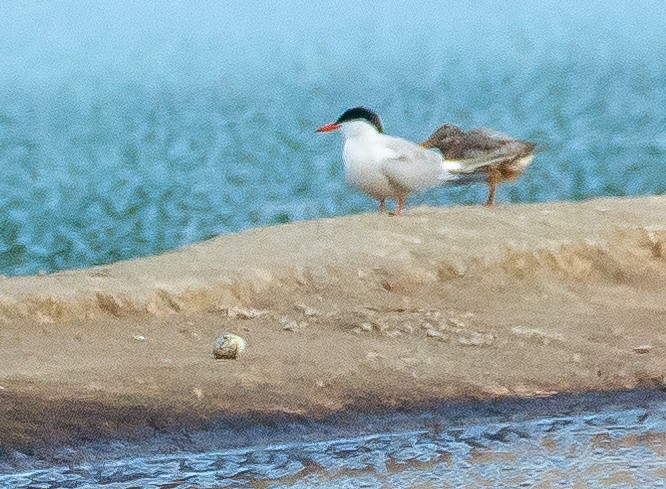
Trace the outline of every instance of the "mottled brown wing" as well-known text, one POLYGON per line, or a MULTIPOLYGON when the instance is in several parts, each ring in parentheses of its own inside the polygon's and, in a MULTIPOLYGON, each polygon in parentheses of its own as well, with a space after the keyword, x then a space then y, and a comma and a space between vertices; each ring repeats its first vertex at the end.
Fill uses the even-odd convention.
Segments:
POLYGON ((446 159, 484 159, 497 161, 503 158, 512 158, 526 156, 533 152, 536 145, 515 139, 505 134, 489 129, 481 129, 465 132, 453 125, 444 125, 439 128, 425 141, 421 145, 428 148, 436 148, 443 154, 446 159))

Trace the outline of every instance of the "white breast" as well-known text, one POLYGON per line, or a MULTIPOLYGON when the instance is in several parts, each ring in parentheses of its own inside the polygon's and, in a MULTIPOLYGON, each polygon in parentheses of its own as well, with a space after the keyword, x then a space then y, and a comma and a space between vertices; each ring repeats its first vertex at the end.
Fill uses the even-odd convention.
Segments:
MULTIPOLYGON (((353 137, 346 137, 343 152, 343 158, 347 181, 359 187, 365 193, 376 199, 389 199, 398 197, 398 191, 390 184, 388 179, 382 171, 382 165, 385 160, 396 156, 394 152, 381 144, 381 137, 375 132, 361 133, 357 130, 353 137)), ((359 130, 363 130, 362 125, 359 130)))

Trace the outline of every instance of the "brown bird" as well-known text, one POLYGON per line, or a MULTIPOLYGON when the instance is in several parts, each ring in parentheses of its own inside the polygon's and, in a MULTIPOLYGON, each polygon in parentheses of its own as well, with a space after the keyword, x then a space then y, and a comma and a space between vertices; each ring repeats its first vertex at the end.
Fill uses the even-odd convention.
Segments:
POLYGON ((526 168, 533 161, 536 143, 518 140, 509 136, 493 130, 483 129, 464 131, 456 126, 447 124, 440 127, 425 141, 421 143, 421 147, 438 149, 443 155, 446 160, 464 160, 468 158, 487 161, 487 164, 477 169, 476 173, 486 173, 486 181, 489 186, 489 194, 486 207, 490 207, 494 205, 496 185, 502 183, 515 180, 523 174, 526 168))

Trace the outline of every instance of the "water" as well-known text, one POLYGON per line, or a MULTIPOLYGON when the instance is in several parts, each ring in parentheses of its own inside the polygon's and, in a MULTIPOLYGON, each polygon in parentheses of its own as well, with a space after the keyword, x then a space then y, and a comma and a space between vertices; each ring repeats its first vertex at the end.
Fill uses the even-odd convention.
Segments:
POLYGON ((556 487, 666 487, 666 405, 662 399, 631 407, 608 407, 591 412, 503 421, 483 420, 464 424, 403 432, 390 433, 312 443, 297 443, 204 453, 184 453, 134 458, 111 462, 64 466, 0 476, 0 487, 15 488, 37 487, 45 489, 68 488, 237 488, 365 488, 556 487))
MULTIPOLYGON (((314 135, 313 130, 355 104, 366 104, 381 113, 388 132, 420 141, 444 121, 467 127, 493 127, 547 147, 520 182, 501 187, 500 203, 587 199, 597 196, 660 194, 666 192, 666 32, 666 13, 661 2, 548 2, 531 5, 520 2, 395 2, 379 7, 373 2, 303 3, 287 1, 271 6, 261 2, 170 2, 157 7, 151 2, 98 2, 93 6, 71 0, 52 5, 40 2, 5 2, 0 8, 0 169, 0 274, 15 275, 75 268, 157 253, 216 235, 262 225, 372 211, 377 204, 345 184, 338 136, 314 135)), ((485 188, 477 186, 464 189, 439 189, 411 198, 410 205, 474 204, 484 201, 485 188)))
MULTIPOLYGON (((381 113, 388 132, 420 141, 444 121, 471 127, 493 127, 547 147, 520 182, 502 187, 498 196, 501 203, 584 199, 600 196, 660 194, 666 192, 666 30, 666 11, 658 0, 629 5, 625 1, 593 2, 475 2, 396 1, 380 8, 373 2, 318 2, 308 7, 299 2, 168 2, 157 7, 153 2, 97 2, 94 6, 71 0, 52 5, 35 2, 4 2, 0 12, 0 274, 15 275, 75 268, 157 253, 216 235, 254 226, 372 211, 377 204, 345 184, 338 136, 313 134, 315 127, 335 119, 345 108, 364 103, 381 113)), ((408 204, 448 205, 482 203, 486 189, 477 186, 464 189, 440 189, 413 197, 408 204)))

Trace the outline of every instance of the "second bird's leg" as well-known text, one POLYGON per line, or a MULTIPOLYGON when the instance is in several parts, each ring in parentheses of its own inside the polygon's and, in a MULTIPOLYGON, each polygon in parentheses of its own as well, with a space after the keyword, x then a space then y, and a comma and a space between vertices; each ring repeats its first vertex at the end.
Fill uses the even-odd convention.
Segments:
POLYGON ((485 206, 488 208, 490 208, 494 206, 496 187, 497 177, 493 171, 488 176, 487 181, 489 185, 489 193, 487 202, 485 206))
POLYGON ((404 197, 397 199, 396 215, 399 216, 401 215, 402 209, 404 205, 404 201, 405 201, 404 197))
POLYGON ((386 212, 386 210, 385 199, 380 199, 379 202, 380 202, 379 207, 379 212, 382 213, 386 212))

